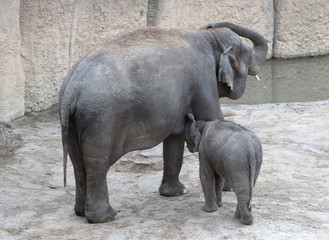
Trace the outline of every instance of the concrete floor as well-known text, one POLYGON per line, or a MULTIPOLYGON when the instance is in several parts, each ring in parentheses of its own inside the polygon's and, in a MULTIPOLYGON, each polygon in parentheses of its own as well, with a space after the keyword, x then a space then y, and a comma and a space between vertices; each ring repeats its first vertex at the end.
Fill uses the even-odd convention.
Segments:
POLYGON ((111 168, 108 174, 109 197, 112 207, 118 210, 118 218, 113 222, 93 225, 87 223, 85 218, 76 216, 73 210, 75 189, 72 165, 68 165, 68 187, 63 189, 62 152, 60 136, 60 127, 56 108, 41 113, 31 114, 11 123, 11 128, 3 127, 1 133, 8 150, 12 144, 12 151, 3 153, 0 162, 0 239, 276 239, 328 239, 329 231, 329 100, 324 102, 280 104, 248 105, 223 105, 223 112, 227 119, 237 122, 256 133, 262 141, 264 156, 262 168, 254 190, 253 205, 254 224, 250 226, 242 226, 234 217, 236 199, 233 192, 223 192, 223 205, 217 212, 207 213, 202 210, 204 199, 198 175, 198 155, 186 152, 180 179, 187 188, 187 193, 183 196, 168 198, 159 195, 158 190, 162 176, 162 154, 161 145, 149 150, 136 151, 126 155, 111 168))

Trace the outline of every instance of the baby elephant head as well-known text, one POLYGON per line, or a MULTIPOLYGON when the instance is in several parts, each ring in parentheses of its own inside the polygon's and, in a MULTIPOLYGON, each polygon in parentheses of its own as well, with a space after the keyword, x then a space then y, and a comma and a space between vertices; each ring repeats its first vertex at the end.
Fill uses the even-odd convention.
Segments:
POLYGON ((189 113, 187 115, 187 121, 184 135, 188 150, 193 153, 198 151, 201 138, 201 134, 198 127, 194 117, 193 114, 189 113))

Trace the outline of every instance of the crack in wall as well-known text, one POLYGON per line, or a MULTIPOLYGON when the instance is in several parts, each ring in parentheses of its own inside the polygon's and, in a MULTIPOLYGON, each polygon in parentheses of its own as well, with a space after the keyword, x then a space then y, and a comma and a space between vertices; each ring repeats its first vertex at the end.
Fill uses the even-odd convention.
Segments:
POLYGON ((71 67, 71 63, 72 53, 73 55, 72 51, 74 50, 72 50, 73 46, 72 48, 73 42, 73 31, 75 19, 75 15, 76 7, 79 2, 79 0, 74 0, 73 2, 71 16, 70 34, 69 39, 69 55, 68 66, 69 70, 71 67))
POLYGON ((273 0, 273 31, 272 48, 272 58, 275 58, 275 50, 276 42, 277 26, 277 9, 276 0, 273 0))
POLYGON ((148 0, 147 13, 147 26, 157 26, 159 22, 159 15, 162 3, 162 0, 148 0))

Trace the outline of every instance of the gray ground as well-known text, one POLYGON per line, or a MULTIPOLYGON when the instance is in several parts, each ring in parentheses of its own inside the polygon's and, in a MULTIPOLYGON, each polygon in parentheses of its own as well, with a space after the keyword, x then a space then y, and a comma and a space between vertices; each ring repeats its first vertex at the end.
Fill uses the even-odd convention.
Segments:
POLYGON ((311 103, 248 105, 223 105, 223 111, 227 118, 247 127, 259 136, 263 144, 264 157, 263 164, 254 194, 253 203, 254 224, 250 226, 243 226, 233 217, 236 203, 234 192, 225 192, 223 196, 223 205, 217 212, 207 213, 202 210, 204 200, 198 176, 198 156, 190 154, 186 151, 181 177, 182 182, 186 185, 188 192, 183 196, 168 198, 159 195, 158 190, 162 175, 161 146, 145 151, 137 151, 129 154, 115 164, 109 172, 108 179, 111 205, 118 211, 118 218, 113 222, 95 225, 87 224, 86 219, 76 216, 73 211, 74 197, 74 177, 71 165, 69 164, 67 189, 63 189, 62 154, 59 123, 56 109, 37 114, 30 114, 8 125, 0 125, 0 192, 0 239, 276 239, 328 239, 329 232, 329 101, 311 103))

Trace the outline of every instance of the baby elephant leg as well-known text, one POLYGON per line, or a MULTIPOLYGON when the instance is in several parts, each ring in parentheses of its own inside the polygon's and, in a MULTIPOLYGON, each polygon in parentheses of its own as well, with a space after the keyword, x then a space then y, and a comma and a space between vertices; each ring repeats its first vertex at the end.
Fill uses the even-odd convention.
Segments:
POLYGON ((225 180, 224 185, 222 191, 231 191, 232 188, 231 188, 230 184, 226 181, 225 180))
POLYGON ((216 192, 217 204, 219 207, 222 206, 222 193, 223 187, 226 181, 217 174, 216 173, 215 179, 216 177, 216 192))
POLYGON ((200 171, 199 173, 202 186, 205 198, 205 205, 204 210, 208 212, 213 212, 217 210, 218 210, 217 200, 216 196, 215 187, 215 182, 216 178, 214 169, 212 167, 209 163, 209 162, 204 160, 200 155, 200 171))
POLYGON ((251 209, 251 207, 249 208, 250 195, 250 191, 249 186, 247 187, 248 186, 244 187, 233 188, 237 197, 237 200, 238 202, 235 214, 235 217, 239 219, 242 224, 246 225, 250 225, 253 223, 253 219, 251 209))

